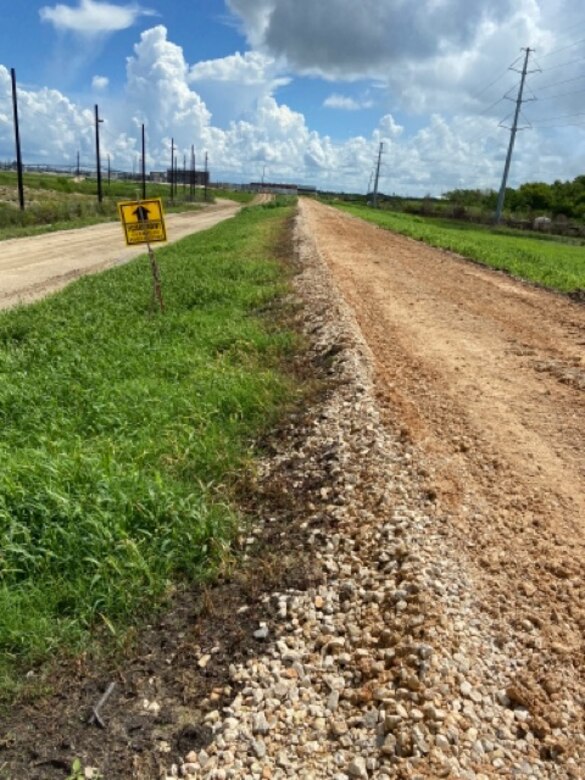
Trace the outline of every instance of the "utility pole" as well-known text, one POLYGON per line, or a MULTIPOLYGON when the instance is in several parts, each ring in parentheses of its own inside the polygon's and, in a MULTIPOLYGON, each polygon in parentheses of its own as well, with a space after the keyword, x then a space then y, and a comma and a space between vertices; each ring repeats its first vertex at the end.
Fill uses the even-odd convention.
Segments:
POLYGON ((108 189, 109 191, 111 180, 111 161, 110 154, 108 154, 108 158, 107 156, 108 162, 107 175, 108 189))
POLYGON ((383 151, 383 142, 380 142, 374 184, 374 189, 372 201, 373 208, 378 208, 378 192, 379 176, 380 172, 381 162, 383 151))
POLYGON ((194 200, 195 184, 195 155, 194 144, 191 147, 191 160, 190 183, 190 200, 192 201, 194 200))
POLYGON ((183 199, 186 200, 186 194, 187 178, 186 174, 187 170, 187 158, 186 153, 184 153, 183 160, 183 199))
POLYGON ((146 199, 146 170, 145 153, 146 149, 145 140, 145 126, 142 122, 141 131, 141 145, 142 149, 141 166, 142 188, 142 199, 146 199))
POLYGON ((11 67, 12 91, 14 125, 17 163, 17 175, 19 202, 20 209, 24 210, 25 206, 23 178, 23 169, 20 138, 18 112, 17 94, 15 69, 11 67))
POLYGON ((99 118, 99 109, 97 103, 95 106, 95 125, 96 147, 97 175, 97 192, 98 202, 101 203, 103 199, 101 173, 100 150, 99 124, 104 121, 99 118))
POLYGON ((171 175, 170 182, 171 202, 175 201, 174 200, 173 182, 174 176, 174 137, 171 140, 171 164, 170 173, 171 175))
POLYGON ((506 187, 516 135, 518 130, 518 122, 523 101, 523 94, 528 65, 529 57, 532 50, 529 47, 524 50, 526 51, 523 67, 521 73, 521 79, 516 100, 516 105, 513 123, 511 130, 510 138, 507 155, 504 168, 503 176, 498 198, 495 217, 495 223, 498 224, 501 220, 505 197, 506 187))
POLYGON ((204 184, 204 199, 207 203, 208 195, 208 154, 206 151, 205 155, 204 184))
POLYGON ((79 178, 80 176, 80 153, 81 152, 77 151, 77 158, 76 173, 76 177, 79 178))

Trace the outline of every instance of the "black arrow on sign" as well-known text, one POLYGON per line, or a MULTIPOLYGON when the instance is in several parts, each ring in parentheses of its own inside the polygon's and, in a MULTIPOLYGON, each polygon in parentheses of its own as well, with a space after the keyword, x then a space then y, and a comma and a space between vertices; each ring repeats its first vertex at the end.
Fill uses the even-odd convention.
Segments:
POLYGON ((137 220, 141 222, 145 222, 148 221, 149 213, 149 209, 141 205, 134 210, 133 215, 136 216, 137 220))

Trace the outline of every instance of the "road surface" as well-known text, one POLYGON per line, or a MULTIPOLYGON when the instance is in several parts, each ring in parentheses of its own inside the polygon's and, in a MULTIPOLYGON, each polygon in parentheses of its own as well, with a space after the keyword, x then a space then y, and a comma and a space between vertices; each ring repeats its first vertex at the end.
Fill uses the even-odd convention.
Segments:
POLYGON ((585 622, 585 307, 564 297, 515 280, 455 256, 383 230, 307 199, 301 201, 301 214, 339 290, 351 309, 374 360, 377 394, 389 426, 395 426, 415 447, 425 488, 445 521, 445 532, 464 553, 484 622, 493 626, 492 642, 502 644, 514 637, 525 650, 512 663, 523 670, 523 685, 536 710, 544 713, 561 704, 563 695, 582 701, 585 690, 583 640, 585 622))
MULTIPOLYGON (((81 275, 98 272, 112 266, 119 265, 145 252, 145 245, 130 247, 125 246, 122 227, 117 221, 83 228, 44 234, 38 236, 12 239, 0 242, 0 309, 10 307, 16 304, 30 302, 63 287, 81 275)), ((220 200, 201 211, 166 215, 167 234, 170 242, 178 240, 190 234, 207 229, 224 220, 233 217, 241 209, 240 205, 228 200, 220 200)))

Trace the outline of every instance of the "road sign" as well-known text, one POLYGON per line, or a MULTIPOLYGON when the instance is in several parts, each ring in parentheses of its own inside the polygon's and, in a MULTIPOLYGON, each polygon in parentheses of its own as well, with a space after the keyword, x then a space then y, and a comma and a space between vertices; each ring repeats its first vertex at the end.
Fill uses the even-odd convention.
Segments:
POLYGON ((144 200, 122 202, 118 203, 118 210, 125 234, 127 245, 167 241, 161 198, 144 200))

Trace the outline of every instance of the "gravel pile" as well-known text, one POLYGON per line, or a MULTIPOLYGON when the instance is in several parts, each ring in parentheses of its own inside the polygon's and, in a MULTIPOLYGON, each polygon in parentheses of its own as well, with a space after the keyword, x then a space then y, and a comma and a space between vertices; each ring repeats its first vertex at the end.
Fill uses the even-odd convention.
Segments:
POLYGON ((182 764, 169 767, 167 777, 228 778, 333 778, 340 780, 355 778, 582 778, 583 743, 567 745, 566 728, 574 715, 572 701, 566 701, 556 724, 534 716, 525 692, 511 682, 521 667, 521 650, 510 636, 502 643, 491 637, 461 557, 443 530, 448 521, 424 487, 426 472, 405 439, 382 425, 373 389, 371 357, 351 313, 336 292, 327 271, 299 217, 297 239, 301 270, 296 280, 297 295, 303 302, 303 326, 311 342, 314 362, 335 379, 333 388, 313 413, 291 424, 290 435, 264 467, 263 480, 270 481, 279 470, 297 470, 299 486, 306 485, 312 474, 328 477, 315 492, 311 514, 305 518, 308 540, 306 555, 319 563, 324 582, 306 591, 286 590, 265 596, 266 622, 248 627, 258 642, 257 656, 229 669, 235 697, 220 710, 210 708, 203 721, 214 732, 210 746, 186 755, 182 764))

